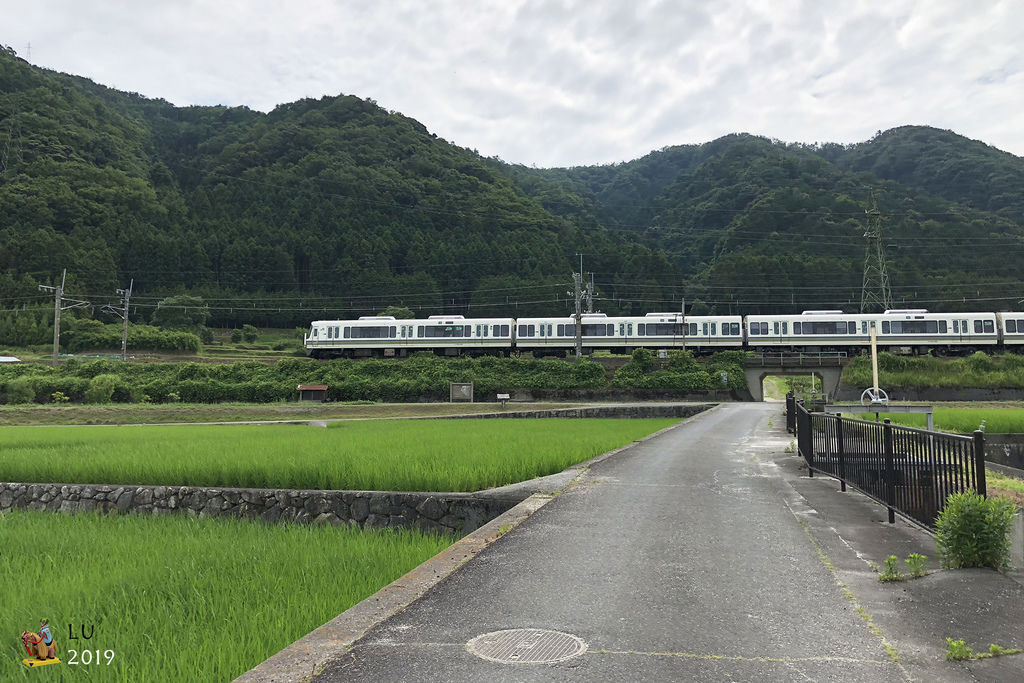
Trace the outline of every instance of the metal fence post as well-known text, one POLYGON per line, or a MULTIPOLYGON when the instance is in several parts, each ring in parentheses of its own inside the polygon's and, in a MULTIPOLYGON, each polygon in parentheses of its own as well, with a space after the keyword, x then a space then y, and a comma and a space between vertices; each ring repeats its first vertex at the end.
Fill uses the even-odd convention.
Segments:
POLYGON ((895 465, 894 460, 892 428, 890 419, 885 418, 883 428, 883 442, 885 465, 886 495, 886 502, 888 509, 888 523, 895 523, 894 504, 895 506, 895 465))
POLYGON ((845 450, 843 434, 843 424, 842 413, 836 413, 836 430, 837 452, 841 487, 841 491, 845 492, 846 490, 845 450))
POLYGON ((976 478, 976 489, 979 494, 983 496, 987 496, 987 491, 985 465, 985 451, 984 432, 977 430, 973 432, 974 458, 974 462, 976 478))
POLYGON ((795 399, 794 392, 791 391, 786 394, 786 404, 787 432, 793 435, 796 431, 796 422, 795 399))

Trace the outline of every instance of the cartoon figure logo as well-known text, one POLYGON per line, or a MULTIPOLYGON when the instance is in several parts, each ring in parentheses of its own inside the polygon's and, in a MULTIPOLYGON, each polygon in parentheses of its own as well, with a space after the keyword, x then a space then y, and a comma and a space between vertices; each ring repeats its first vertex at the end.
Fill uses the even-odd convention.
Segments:
POLYGON ((21 635, 22 644, 30 657, 22 660, 25 665, 31 667, 46 665, 61 662, 56 656, 57 649, 55 640, 50 631, 48 619, 41 619, 41 624, 38 633, 23 631, 21 635))

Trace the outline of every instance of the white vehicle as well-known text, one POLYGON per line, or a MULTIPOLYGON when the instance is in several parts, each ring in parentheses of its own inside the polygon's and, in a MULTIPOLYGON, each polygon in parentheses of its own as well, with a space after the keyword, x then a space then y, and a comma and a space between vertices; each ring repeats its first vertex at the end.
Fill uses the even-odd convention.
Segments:
POLYGON ((314 321, 305 340, 306 352, 314 358, 381 356, 386 357, 405 356, 418 350, 427 350, 444 355, 458 355, 461 351, 473 355, 495 355, 508 352, 512 347, 512 329, 515 321, 510 318, 466 318, 460 315, 431 316, 426 319, 396 319, 391 316, 364 316, 356 320, 314 321))

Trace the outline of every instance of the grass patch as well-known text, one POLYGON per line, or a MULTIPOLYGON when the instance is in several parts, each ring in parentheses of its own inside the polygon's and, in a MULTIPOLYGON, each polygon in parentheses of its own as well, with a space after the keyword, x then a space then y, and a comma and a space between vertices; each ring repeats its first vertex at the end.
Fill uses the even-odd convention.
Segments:
POLYGON ((47 666, 46 680, 208 681, 232 679, 441 551, 453 539, 399 530, 363 531, 347 528, 260 524, 244 520, 82 515, 69 516, 19 510, 0 515, 0 605, 0 631, 9 636, 0 659, 0 680, 37 680, 40 674, 21 665, 24 650, 14 648, 19 631, 37 629, 41 617, 49 618, 62 661, 67 661, 68 648, 114 649, 112 665, 47 666), (68 624, 94 626, 94 635, 89 641, 68 639, 68 624))
MULTIPOLYGON (((1024 433, 1024 408, 948 408, 936 407, 933 413, 934 425, 937 430, 954 433, 969 434, 978 429, 984 419, 986 433, 1024 433)), ((894 423, 923 429, 926 425, 926 415, 907 413, 887 413, 881 412, 880 419, 888 418, 894 423)), ((872 414, 864 414, 862 419, 874 419, 872 414)))
POLYGON ((544 419, 522 420, 355 421, 331 423, 328 429, 294 425, 237 426, 162 426, 106 428, 75 427, 11 427, 0 431, 0 480, 31 482, 219 486, 228 487, 423 491, 471 491, 522 481, 551 474, 673 424, 679 419, 544 419))

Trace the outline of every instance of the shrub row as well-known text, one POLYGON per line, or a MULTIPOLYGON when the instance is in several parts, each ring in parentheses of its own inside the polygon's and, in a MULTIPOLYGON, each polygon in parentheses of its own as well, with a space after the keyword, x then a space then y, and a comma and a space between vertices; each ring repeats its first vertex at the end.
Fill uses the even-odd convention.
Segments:
POLYGON ((357 400, 411 401, 426 397, 442 398, 447 396, 449 382, 474 382, 477 394, 520 389, 593 389, 605 386, 604 369, 594 362, 569 363, 555 360, 439 358, 426 353, 402 360, 338 360, 323 362, 306 359, 286 359, 274 364, 243 362, 228 364, 171 363, 127 364, 110 360, 83 362, 73 359, 57 368, 35 364, 0 367, 0 390, 9 402, 51 402, 56 391, 74 401, 152 401, 219 402, 223 401, 272 402, 294 398, 297 384, 328 384, 330 399, 338 401, 357 400))
MULTIPOLYGON (((297 384, 327 384, 330 400, 414 401, 424 398, 445 399, 450 382, 473 382, 477 396, 518 389, 541 390, 603 389, 606 385, 603 366, 587 360, 577 363, 549 359, 481 358, 442 358, 426 353, 399 360, 336 360, 325 362, 295 358, 269 364, 249 361, 230 364, 170 363, 126 364, 108 359, 87 362, 71 359, 56 369, 39 363, 0 367, 0 391, 9 403, 52 402, 57 392, 75 402, 179 401, 202 403, 231 401, 263 403, 295 398, 297 384)), ((699 364, 689 353, 674 352, 660 369, 649 350, 638 350, 611 382, 614 387, 689 392, 720 388, 745 389, 742 367, 743 352, 727 352, 714 355, 706 365, 699 364), (720 377, 727 372, 725 384, 720 377)))
POLYGON ((699 363, 689 351, 675 350, 669 351, 667 362, 657 361, 650 349, 635 349, 630 360, 616 372, 611 384, 618 388, 643 389, 688 393, 716 389, 742 390, 747 388, 743 367, 745 353, 741 351, 728 351, 715 354, 705 363, 699 363))

